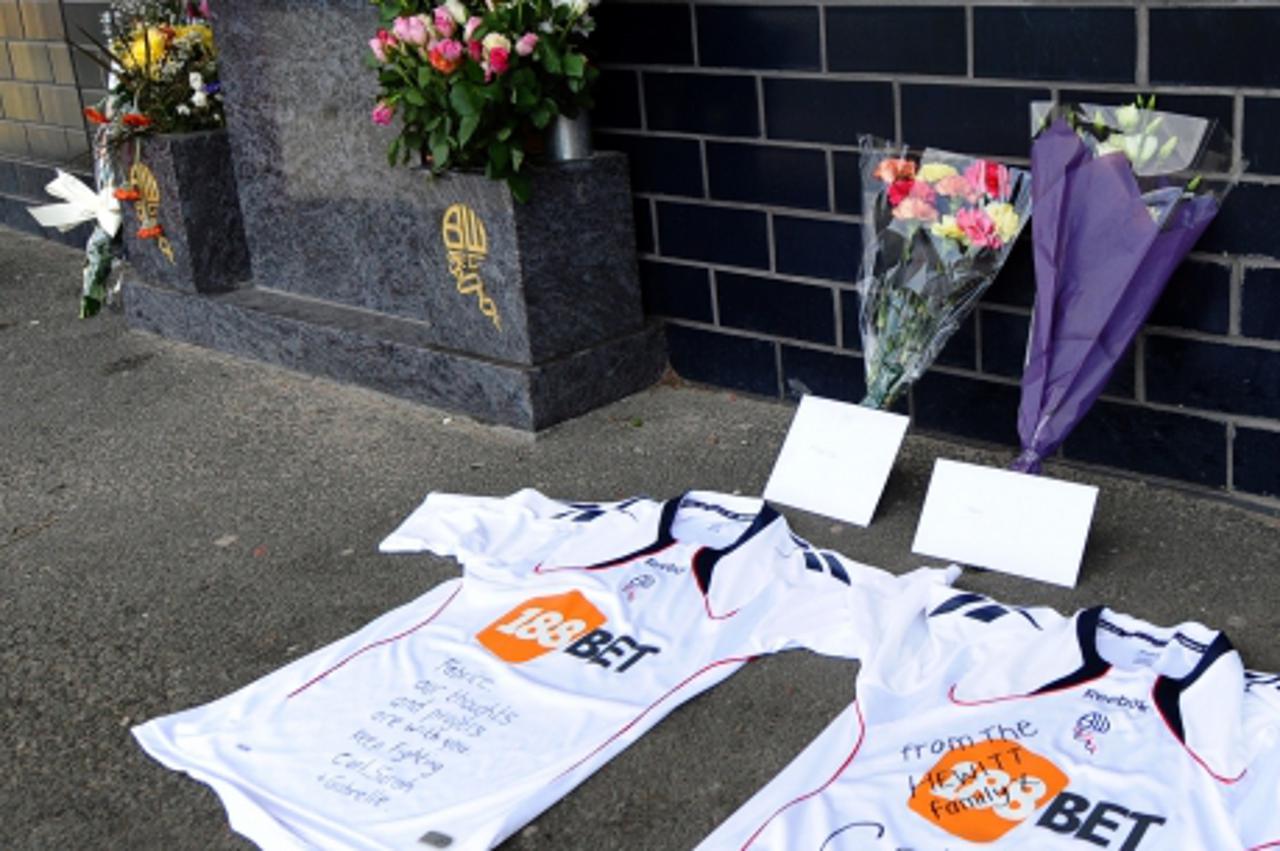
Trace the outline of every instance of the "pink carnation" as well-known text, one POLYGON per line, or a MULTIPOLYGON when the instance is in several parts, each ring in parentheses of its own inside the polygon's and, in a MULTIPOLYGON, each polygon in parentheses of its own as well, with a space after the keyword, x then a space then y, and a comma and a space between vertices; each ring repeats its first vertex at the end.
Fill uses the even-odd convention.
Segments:
POLYGON ((489 52, 489 65, 494 74, 499 75, 503 74, 508 70, 510 53, 507 49, 500 47, 492 47, 489 52))
POLYGON ((956 174, 942 178, 935 184, 935 188, 939 194, 949 197, 961 197, 976 201, 977 192, 973 183, 966 177, 956 174))
POLYGON ((448 9, 444 6, 437 6, 433 11, 433 21, 435 28, 443 38, 449 38, 453 35, 456 24, 448 9))
POLYGON ((538 42, 539 38, 536 34, 530 32, 525 34, 516 42, 515 49, 519 56, 526 57, 532 54, 538 42))
POLYGON ((904 220, 908 219, 928 221, 936 221, 938 214, 936 208, 928 201, 920 197, 907 197, 892 210, 894 218, 904 220))
POLYGON ((374 123, 383 126, 389 125, 392 121, 394 116, 394 108, 390 105, 384 102, 379 102, 372 111, 371 118, 374 123))
POLYGON ((976 160, 965 169, 964 176, 973 185, 977 191, 985 194, 997 200, 1007 200, 1010 192, 1010 185, 1008 169, 999 163, 983 160, 976 160))
POLYGON ((911 198, 919 199, 931 205, 936 201, 936 192, 927 182, 903 178, 895 181, 889 187, 888 194, 890 205, 896 207, 906 199, 911 198))
POLYGON ((477 40, 470 40, 467 45, 468 54, 473 61, 480 62, 483 57, 483 46, 481 42, 477 40))
POLYGON ((464 40, 470 42, 475 32, 483 23, 483 19, 477 16, 472 16, 466 23, 464 27, 464 40))
POLYGON ((426 23, 420 15, 410 17, 397 17, 393 23, 393 30, 396 37, 405 42, 420 47, 426 45, 429 39, 426 23))
POLYGON ((971 244, 978 247, 1000 248, 1003 243, 998 234, 996 224, 988 214, 982 208, 967 208, 956 212, 955 217, 956 225, 962 230, 971 244))

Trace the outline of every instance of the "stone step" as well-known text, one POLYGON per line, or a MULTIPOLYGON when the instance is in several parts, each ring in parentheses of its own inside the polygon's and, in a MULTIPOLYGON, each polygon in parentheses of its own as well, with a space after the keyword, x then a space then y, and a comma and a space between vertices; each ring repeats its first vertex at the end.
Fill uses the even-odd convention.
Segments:
POLYGON ((150 284, 131 276, 124 279, 124 304, 127 324, 134 329, 362 387, 476 418, 480 421, 530 431, 540 430, 645 388, 658 379, 667 364, 660 323, 653 319, 635 330, 531 366, 440 347, 430 342, 435 337, 428 323, 394 317, 256 286, 218 294, 190 294, 150 284))

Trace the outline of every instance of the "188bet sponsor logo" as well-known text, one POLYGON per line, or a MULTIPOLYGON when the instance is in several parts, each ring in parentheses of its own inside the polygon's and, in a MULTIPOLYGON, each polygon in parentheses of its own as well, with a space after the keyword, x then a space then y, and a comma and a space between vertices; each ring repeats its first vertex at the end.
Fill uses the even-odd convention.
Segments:
POLYGON ((660 648, 642 644, 632 637, 603 629, 608 618, 577 590, 562 594, 529 599, 501 616, 476 635, 477 641, 497 657, 514 664, 525 663, 553 652, 561 652, 581 661, 620 673, 626 672, 646 656, 660 654, 660 648))
POLYGON ((1163 816, 1136 811, 1106 800, 1091 800, 1083 794, 1067 791, 1071 779, 1050 760, 1011 740, 996 739, 954 749, 940 760, 913 789, 908 808, 951 835, 975 843, 993 843, 1024 823, 1098 847, 1125 851, 1161 847, 1159 836, 1144 846, 1144 839, 1152 838, 1152 832, 1167 821, 1163 816))

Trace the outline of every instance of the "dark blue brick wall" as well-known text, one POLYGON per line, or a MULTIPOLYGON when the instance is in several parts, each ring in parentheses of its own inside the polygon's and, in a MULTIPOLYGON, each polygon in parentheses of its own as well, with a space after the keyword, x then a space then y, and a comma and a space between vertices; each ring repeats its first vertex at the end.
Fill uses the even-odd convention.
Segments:
POLYGON ((764 80, 764 101, 765 121, 769 137, 777 139, 856 145, 861 134, 892 137, 894 128, 892 86, 886 83, 873 83, 784 78, 764 80))
POLYGON ((671 365, 681 376, 693 380, 756 394, 773 396, 778 393, 777 369, 775 355, 775 343, 750 338, 734 336, 680 325, 669 325, 667 329, 667 344, 671 365))
POLYGON ((1030 106, 1033 101, 1048 99, 1048 89, 946 85, 905 85, 901 86, 901 115, 903 138, 917 144, 959 151, 973 151, 1003 156, 1026 157, 1029 152, 1030 106))
POLYGON ((759 130, 756 84, 749 76, 720 76, 679 73, 645 72, 643 76, 648 129, 737 136, 756 136, 759 130))
POLYGON ((1238 427, 1233 446, 1233 470, 1236 489, 1250 493, 1272 497, 1280 497, 1280 432, 1243 428, 1238 427))
POLYGON ((1182 480, 1217 488, 1226 485, 1226 462, 1227 430, 1224 424, 1168 412, 1100 400, 1068 438, 1062 450, 1066 458, 1131 470, 1150 475, 1182 480))
POLYGON ((596 134, 595 143, 599 149, 621 151, 627 153, 633 190, 637 192, 704 197, 702 157, 699 142, 689 139, 602 132, 596 134))
POLYGON ((829 70, 839 72, 917 73, 963 75, 967 70, 967 56, 965 10, 959 7, 923 7, 905 8, 886 5, 862 7, 827 7, 826 27, 829 70))
POLYGON ((1280 269, 1250 269, 1245 272, 1243 285, 1241 315, 1241 333, 1248 337, 1276 340, 1280 340, 1280 269))
POLYGON ((860 225, 849 222, 775 215, 773 219, 777 271, 792 275, 821 278, 852 283, 856 282, 861 254, 861 242, 860 225))
POLYGON ((1153 83, 1168 83, 1268 87, 1280 86, 1280 64, 1274 61, 1275 45, 1280 42, 1280 15, 1275 8, 1201 8, 1150 9, 1150 76, 1153 83))
POLYGON ((713 312, 710 273, 707 268, 644 260, 639 263, 645 312, 649 314, 706 323, 713 322, 713 312))
POLYGON ((767 269, 769 265, 766 214, 756 211, 701 206, 660 201, 657 206, 659 244, 661 252, 668 256, 700 260, 728 265, 767 269))
POLYGON ((601 3, 594 12, 597 25, 592 37, 593 49, 608 61, 621 63, 676 64, 692 64, 694 56, 692 9, 686 4, 645 4, 601 3))
POLYGON ((835 296, 830 288, 800 284, 767 278, 726 273, 717 274, 717 290, 721 323, 727 327, 760 332, 777 337, 835 345, 835 296))
POLYGON ((826 210, 829 206, 826 157, 820 150, 708 141, 706 147, 708 180, 711 197, 720 200, 747 202, 782 207, 793 207, 826 210))
POLYGON ((781 351, 783 380, 789 395, 797 390, 797 385, 813 394, 853 403, 859 402, 865 394, 864 365, 858 356, 802 348, 784 344, 781 351))
MULTIPOLYGON (((1280 94, 1280 67, 1271 50, 1280 40, 1280 1, 1155 3, 963 2, 821 4, 816 2, 639 2, 606 3, 598 9, 603 101, 594 114, 599 147, 626 151, 631 165, 646 310, 667 320, 674 368, 688 379, 786 399, 796 387, 854 402, 864 394, 857 293, 863 238, 858 139, 866 135, 1026 163, 1030 151, 1029 103, 1049 97, 1114 105, 1154 93, 1158 107, 1202 116, 1216 122, 1212 144, 1231 150, 1239 183, 1190 259, 1175 273, 1136 341, 1122 354, 1101 398, 1063 447, 1061 457, 1216 489, 1252 500, 1280 500, 1280 94)), ((1029 321, 1036 298, 1034 260, 1027 228, 995 281, 937 358, 935 367, 900 403, 919 428, 1016 448, 1016 417, 1029 321)))
POLYGON ((1137 13, 1133 8, 1066 7, 1052 8, 976 7, 974 11, 974 70, 980 76, 1028 79, 1133 83, 1136 71, 1137 13))
POLYGON ((700 65, 711 67, 715 66, 799 70, 820 70, 819 15, 817 8, 800 6, 778 7, 756 6, 700 6, 696 8, 700 65))

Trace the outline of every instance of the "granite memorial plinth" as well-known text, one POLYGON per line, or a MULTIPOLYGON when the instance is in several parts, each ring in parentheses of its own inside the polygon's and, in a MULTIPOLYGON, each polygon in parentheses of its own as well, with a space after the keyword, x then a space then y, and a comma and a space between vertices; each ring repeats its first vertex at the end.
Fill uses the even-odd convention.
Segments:
POLYGON ((222 294, 186 294, 143 274, 126 282, 126 318, 136 328, 376 389, 524 430, 542 428, 641 389, 657 379, 667 363, 660 327, 642 316, 628 171, 622 154, 601 153, 578 161, 532 164, 532 197, 526 205, 515 202, 506 186, 466 172, 433 179, 425 170, 387 164, 385 153, 391 132, 368 121, 377 81, 364 66, 367 38, 380 24, 375 6, 340 0, 224 0, 215 5, 231 148, 252 269, 247 285, 222 294))
POLYGON ((148 281, 187 292, 216 292, 232 289, 250 279, 250 263, 227 132, 221 130, 145 136, 121 149, 117 170, 120 178, 141 192, 140 202, 122 204, 125 218, 123 229, 126 253, 133 268, 148 281), (138 231, 145 225, 160 225, 163 238, 139 238, 138 231), (140 163, 150 175, 139 182, 133 166, 140 163), (150 202, 156 211, 154 221, 144 211, 150 202), (154 191, 155 199, 146 197, 154 191))

